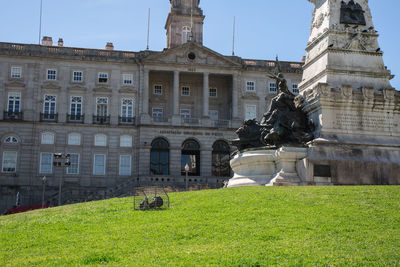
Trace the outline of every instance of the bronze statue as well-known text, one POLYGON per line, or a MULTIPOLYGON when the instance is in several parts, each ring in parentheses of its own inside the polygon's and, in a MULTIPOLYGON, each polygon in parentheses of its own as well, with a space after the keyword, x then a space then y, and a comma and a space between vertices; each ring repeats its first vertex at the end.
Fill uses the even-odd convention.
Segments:
POLYGON ((239 138, 232 141, 232 145, 236 146, 239 151, 250 148, 266 147, 273 148, 277 148, 284 145, 295 146, 303 146, 314 138, 313 133, 315 126, 308 119, 305 113, 302 109, 303 105, 301 101, 301 96, 296 97, 287 87, 287 82, 279 68, 279 63, 277 59, 275 74, 269 74, 268 77, 275 79, 279 92, 277 96, 272 99, 271 106, 268 112, 264 114, 260 123, 255 120, 246 120, 243 125, 236 132, 239 138))

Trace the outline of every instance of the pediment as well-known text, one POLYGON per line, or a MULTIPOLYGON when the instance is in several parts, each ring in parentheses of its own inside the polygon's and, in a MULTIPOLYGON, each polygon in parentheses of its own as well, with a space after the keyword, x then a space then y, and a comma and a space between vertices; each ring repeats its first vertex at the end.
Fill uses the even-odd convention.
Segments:
POLYGON ((144 60, 145 63, 166 64, 179 64, 202 65, 206 65, 221 67, 226 67, 230 68, 234 67, 238 68, 242 67, 242 65, 206 47, 195 43, 187 43, 183 45, 172 49, 167 49, 160 53, 155 54, 148 57, 144 60), (190 54, 195 57, 190 58, 190 54))
POLYGON ((23 88, 25 87, 25 83, 24 83, 20 81, 10 81, 10 82, 5 84, 5 87, 10 88, 23 88))

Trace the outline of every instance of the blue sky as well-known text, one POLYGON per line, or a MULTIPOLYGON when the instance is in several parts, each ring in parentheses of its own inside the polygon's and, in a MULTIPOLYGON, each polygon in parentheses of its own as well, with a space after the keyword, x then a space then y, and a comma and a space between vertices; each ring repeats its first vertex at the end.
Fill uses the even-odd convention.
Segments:
MULTIPOLYGON (((281 60, 300 61, 305 53, 304 49, 308 39, 313 5, 306 0, 201 0, 200 4, 206 16, 204 27, 204 45, 224 55, 230 55, 232 51, 232 33, 233 17, 236 16, 236 33, 235 54, 243 58, 266 59, 274 59, 277 54, 281 60)), ((146 49, 147 18, 148 8, 151 8, 150 50, 161 50, 165 48, 166 40, 164 26, 169 10, 169 0, 43 0, 43 14, 42 35, 52 36, 54 41, 63 38, 65 46, 92 48, 104 48, 105 44, 110 41, 114 43, 115 49, 120 50, 138 51, 146 49)), ((40 0, 15 0, 9 1, 3 0, 0 16, 0 41, 5 42, 32 43, 38 43, 39 27, 39 14, 40 0)), ((400 89, 400 58, 398 50, 400 42, 400 23, 396 21, 400 7, 400 0, 369 0, 375 25, 380 34, 379 43, 384 55, 384 62, 396 77, 391 83, 394 88, 400 89)))

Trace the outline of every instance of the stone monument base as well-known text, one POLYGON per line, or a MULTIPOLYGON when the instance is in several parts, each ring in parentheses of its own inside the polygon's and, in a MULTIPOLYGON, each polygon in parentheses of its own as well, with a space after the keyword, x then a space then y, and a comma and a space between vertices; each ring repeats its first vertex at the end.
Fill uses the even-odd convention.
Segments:
POLYGON ((283 147, 276 150, 272 150, 265 148, 250 149, 237 153, 230 162, 235 175, 229 181, 227 187, 258 186, 289 185, 301 185, 305 182, 300 178, 298 166, 301 166, 300 162, 307 157, 307 148, 289 147, 283 147))

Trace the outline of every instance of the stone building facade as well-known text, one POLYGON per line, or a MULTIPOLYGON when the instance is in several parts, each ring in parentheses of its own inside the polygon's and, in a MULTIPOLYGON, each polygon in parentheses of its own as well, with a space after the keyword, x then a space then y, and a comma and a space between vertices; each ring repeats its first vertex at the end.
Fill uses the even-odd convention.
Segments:
MULTIPOLYGON (((22 205, 41 203, 42 177, 47 179, 46 199, 57 195, 60 178, 63 183, 63 190, 69 192, 71 198, 124 185, 127 181, 137 184, 158 184, 180 186, 185 185, 184 166, 189 165, 190 185, 199 184, 217 187, 230 176, 229 159, 230 148, 229 140, 235 138, 235 129, 239 127, 244 119, 259 118, 268 109, 270 100, 277 92, 276 84, 266 74, 275 70, 275 61, 246 59, 234 56, 224 56, 202 45, 203 23, 204 17, 198 0, 171 1, 171 9, 166 23, 167 37, 167 48, 162 51, 116 51, 109 42, 104 50, 64 47, 61 39, 55 46, 50 37, 45 37, 41 45, 6 43, 0 43, 0 161, 2 165, 0 175, 0 211, 13 206, 18 191, 22 205), (70 167, 53 167, 54 153, 70 154, 70 167)), ((295 93, 301 80, 302 62, 281 62, 280 66, 295 93)))

